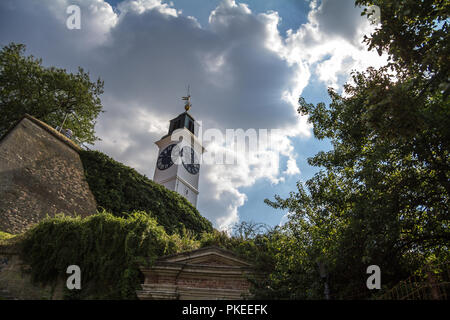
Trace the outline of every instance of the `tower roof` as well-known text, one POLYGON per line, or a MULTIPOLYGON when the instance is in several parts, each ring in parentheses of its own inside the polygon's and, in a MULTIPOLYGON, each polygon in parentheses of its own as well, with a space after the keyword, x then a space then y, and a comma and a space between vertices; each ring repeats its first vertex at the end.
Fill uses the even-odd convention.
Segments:
POLYGON ((176 117, 171 120, 170 119, 170 124, 168 134, 165 136, 171 135, 174 131, 178 129, 185 128, 188 130, 195 136, 197 132, 197 125, 192 115, 188 112, 192 106, 190 102, 191 97, 189 93, 189 86, 188 88, 188 92, 187 96, 182 97, 182 100, 185 101, 185 112, 184 112, 180 114, 176 117))
POLYGON ((187 129, 195 135, 195 128, 196 124, 195 123, 195 119, 186 111, 177 116, 177 117, 171 120, 170 119, 170 124, 169 128, 168 135, 172 134, 175 130, 182 128, 186 128, 187 129))

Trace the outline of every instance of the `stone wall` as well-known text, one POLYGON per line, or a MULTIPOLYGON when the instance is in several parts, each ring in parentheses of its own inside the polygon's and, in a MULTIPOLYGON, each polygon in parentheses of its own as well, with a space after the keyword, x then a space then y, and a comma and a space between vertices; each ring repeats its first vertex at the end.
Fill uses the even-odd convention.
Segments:
POLYGON ((85 216, 96 212, 96 203, 93 195, 85 179, 83 166, 78 153, 79 148, 71 141, 42 122, 30 116, 25 116, 19 123, 0 140, 0 230, 10 233, 21 233, 32 225, 37 223, 48 215, 53 216, 58 213, 85 216))
POLYGON ((63 284, 61 279, 53 284, 44 286, 35 284, 32 283, 31 279, 30 268, 22 262, 17 248, 13 246, 0 246, 0 300, 58 300, 63 299, 63 284))

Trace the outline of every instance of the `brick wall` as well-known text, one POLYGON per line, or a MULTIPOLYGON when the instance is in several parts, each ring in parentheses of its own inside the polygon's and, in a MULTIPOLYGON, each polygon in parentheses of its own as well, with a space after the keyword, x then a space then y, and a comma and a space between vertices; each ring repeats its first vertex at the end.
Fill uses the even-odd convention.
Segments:
POLYGON ((176 284, 182 287, 205 288, 228 289, 242 290, 246 290, 250 288, 249 282, 243 279, 239 280, 213 279, 203 278, 196 278, 190 279, 186 278, 182 278, 177 280, 176 284))
POLYGON ((161 285, 166 285, 168 284, 181 286, 185 287, 204 288, 221 288, 228 289, 245 290, 249 290, 250 284, 243 275, 242 278, 228 278, 212 277, 202 273, 202 276, 192 276, 189 274, 182 273, 177 275, 167 276, 155 274, 150 274, 146 276, 145 282, 146 284, 161 285))

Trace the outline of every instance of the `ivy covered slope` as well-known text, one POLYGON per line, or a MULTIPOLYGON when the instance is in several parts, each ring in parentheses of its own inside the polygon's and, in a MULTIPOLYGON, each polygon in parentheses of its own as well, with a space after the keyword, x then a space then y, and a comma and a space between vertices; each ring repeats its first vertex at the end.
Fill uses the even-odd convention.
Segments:
MULTIPOLYGON (((155 218, 151 217, 145 212, 134 212, 125 217, 117 217, 105 211, 84 218, 63 216, 49 217, 43 220, 20 236, 13 236, 0 232, 0 239, 4 238, 4 244, 12 245, 14 239, 20 237, 19 242, 22 260, 29 266, 33 283, 49 286, 58 292, 62 289, 62 296, 57 296, 57 299, 137 299, 136 290, 140 290, 143 279, 139 266, 151 266, 157 258, 166 255, 193 250, 207 246, 215 245, 232 251, 254 265, 257 271, 264 273, 272 269, 274 258, 279 249, 273 239, 277 238, 277 232, 249 236, 237 235, 230 237, 227 233, 214 230, 208 233, 202 233, 200 237, 195 238, 188 234, 181 236, 176 233, 169 235, 157 222, 155 218), (69 265, 78 265, 82 273, 82 281, 81 290, 67 290, 66 285, 67 275, 66 270, 69 265)), ((248 278, 257 287, 250 290, 258 296, 260 288, 265 282, 259 283, 258 279, 248 278)))
POLYGON ((99 210, 104 209, 116 216, 123 217, 134 211, 144 211, 156 218, 159 224, 163 226, 169 234, 176 232, 181 234, 186 230, 190 230, 198 235, 204 232, 209 232, 213 230, 211 222, 201 216, 197 209, 190 204, 184 197, 152 181, 145 176, 140 174, 135 170, 118 162, 98 151, 81 151, 80 156, 83 163, 88 184, 96 199, 99 210))
MULTIPOLYGON (((58 280, 67 278, 66 270, 68 265, 78 265, 82 271, 83 283, 81 290, 70 291, 64 288, 64 299, 136 299, 136 291, 142 281, 139 270, 140 265, 151 265, 157 257, 191 249, 198 247, 197 242, 189 238, 181 239, 178 234, 168 235, 162 227, 154 219, 144 212, 136 212, 129 214, 127 218, 116 217, 110 213, 102 212, 85 218, 61 216, 44 220, 25 233, 22 242, 22 259, 31 266, 32 279, 37 283, 48 284, 55 284, 58 280)), ((65 287, 65 282, 57 284, 65 287)))

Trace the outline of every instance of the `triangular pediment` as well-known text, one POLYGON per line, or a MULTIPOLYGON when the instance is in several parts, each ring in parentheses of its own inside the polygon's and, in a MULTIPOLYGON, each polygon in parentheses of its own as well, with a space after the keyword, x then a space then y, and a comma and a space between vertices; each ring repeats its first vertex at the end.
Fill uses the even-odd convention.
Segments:
POLYGON ((241 259, 235 255, 231 252, 217 247, 205 247, 205 248, 164 257, 157 260, 160 262, 166 262, 193 265, 222 266, 247 267, 251 266, 249 263, 241 259))

